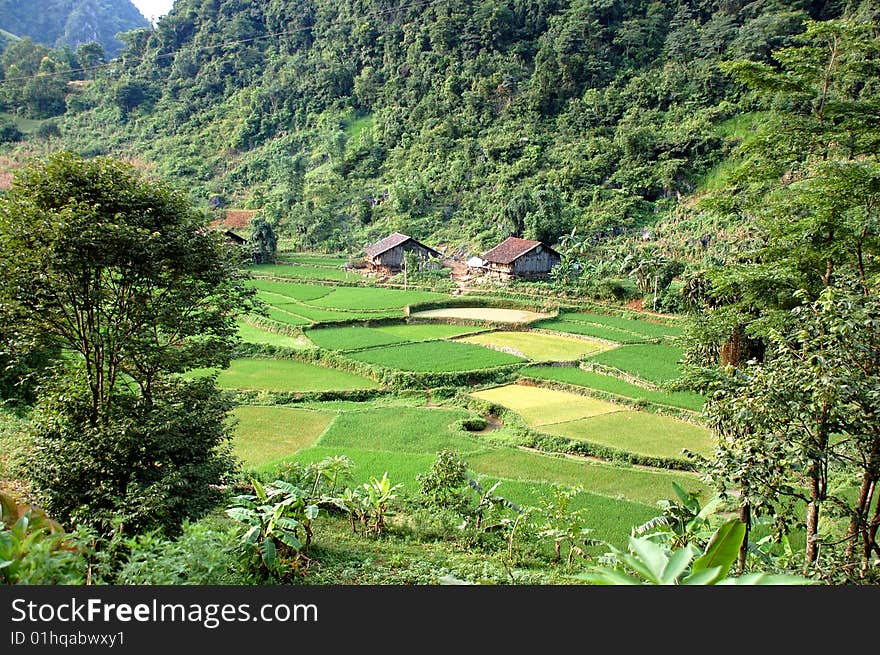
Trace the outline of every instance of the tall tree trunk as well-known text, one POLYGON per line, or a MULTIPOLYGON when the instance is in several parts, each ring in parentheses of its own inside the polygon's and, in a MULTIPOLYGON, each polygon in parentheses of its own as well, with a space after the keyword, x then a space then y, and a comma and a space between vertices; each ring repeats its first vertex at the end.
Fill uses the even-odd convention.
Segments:
POLYGON ((863 561, 864 568, 870 560, 872 552, 880 559, 880 547, 877 542, 878 527, 880 529, 880 502, 878 502, 873 516, 871 520, 866 527, 864 532, 863 561))
POLYGON ((818 465, 814 464, 811 468, 810 481, 810 501, 807 506, 806 529, 806 556, 807 564, 814 564, 818 558, 818 544, 819 502, 821 497, 818 465))
POLYGON ((859 534, 862 534, 867 529, 867 525, 866 521, 877 480, 876 477, 870 470, 866 470, 863 474, 858 496, 850 521, 846 536, 848 540, 846 551, 846 558, 847 562, 851 562, 854 556, 859 534))
POLYGON ((739 519, 745 524, 746 529, 742 544, 741 544, 738 557, 738 572, 741 576, 745 570, 751 525, 751 514, 750 505, 747 503, 740 507, 739 514, 739 519))
POLYGON ((726 342, 722 345, 720 355, 720 363, 722 366, 729 365, 738 366, 743 360, 743 354, 745 349, 743 344, 744 336, 742 329, 739 325, 734 330, 726 342))

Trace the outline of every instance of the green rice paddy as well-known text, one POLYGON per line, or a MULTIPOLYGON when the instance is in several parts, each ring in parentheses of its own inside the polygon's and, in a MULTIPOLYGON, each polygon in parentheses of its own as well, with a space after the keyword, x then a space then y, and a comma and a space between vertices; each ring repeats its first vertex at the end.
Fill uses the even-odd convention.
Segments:
POLYGON ((623 451, 653 457, 686 459, 681 450, 686 449, 705 455, 711 454, 713 445, 710 432, 704 427, 666 416, 647 412, 633 411, 622 411, 577 420, 541 425, 542 432, 603 445, 623 451))
POLYGON ((411 304, 439 300, 449 297, 444 294, 425 291, 382 288, 338 287, 330 293, 309 303, 316 306, 349 310, 366 310, 401 309, 411 304))
POLYGON ((294 348, 304 348, 310 345, 305 339, 286 335, 279 334, 245 323, 238 323, 238 335, 245 343, 264 344, 281 347, 294 348))
POLYGON ((344 371, 293 360, 261 359, 251 359, 243 358, 233 360, 229 368, 221 371, 218 376, 218 386, 231 389, 291 392, 333 391, 378 388, 377 383, 364 377, 344 371))
POLYGON ((536 426, 558 423, 601 414, 620 412, 625 407, 605 401, 577 394, 531 386, 512 384, 472 393, 474 397, 500 405, 518 413, 531 425, 536 426))
POLYGON ((356 326, 333 327, 313 329, 306 332, 310 340, 321 348, 344 351, 401 343, 445 339, 474 331, 474 328, 441 324, 403 324, 374 327, 356 326))
POLYGON ((355 360, 399 370, 423 372, 450 372, 476 370, 520 363, 526 361, 519 357, 470 344, 445 341, 432 341, 421 343, 413 343, 369 349, 346 355, 355 360))
POLYGON ((246 466, 261 467, 291 456, 304 448, 311 446, 332 421, 336 414, 328 412, 279 406, 252 406, 246 405, 237 407, 232 413, 237 422, 232 443, 234 453, 246 466))
POLYGON ((631 333, 648 339, 679 336, 683 331, 678 327, 651 321, 592 313, 573 313, 567 312, 559 315, 559 319, 569 321, 584 323, 592 323, 631 333))
POLYGON ((256 276, 263 276, 307 280, 352 281, 364 280, 362 276, 355 272, 347 271, 341 268, 332 268, 302 265, 298 264, 266 264, 264 265, 253 265, 247 268, 256 276))
POLYGON ((326 447, 353 448, 386 451, 396 453, 436 453, 445 449, 452 449, 462 453, 477 451, 482 448, 478 441, 454 425, 457 422, 472 415, 465 410, 437 408, 395 407, 377 407, 358 411, 343 412, 320 439, 320 445, 326 447))
POLYGON ((503 349, 523 356, 534 361, 559 361, 578 360, 585 356, 595 354, 607 349, 608 345, 600 342, 582 338, 560 336, 533 332, 511 331, 495 331, 460 338, 459 341, 503 349))
POLYGON ((667 392, 648 389, 612 376, 584 370, 574 366, 532 366, 522 369, 522 376, 561 382, 597 390, 636 401, 644 400, 652 403, 696 411, 701 411, 705 401, 699 394, 687 392, 667 392))
POLYGON ((589 358, 593 362, 618 369, 639 378, 658 384, 677 379, 681 374, 678 362, 682 359, 684 352, 682 348, 676 346, 661 344, 640 344, 622 346, 589 358))

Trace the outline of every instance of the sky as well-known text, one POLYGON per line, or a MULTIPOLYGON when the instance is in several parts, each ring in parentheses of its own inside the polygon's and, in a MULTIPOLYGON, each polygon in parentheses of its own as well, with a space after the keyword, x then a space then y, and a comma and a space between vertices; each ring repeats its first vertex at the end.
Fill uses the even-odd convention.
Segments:
POLYGON ((132 2, 145 17, 149 19, 157 19, 169 11, 172 5, 174 0, 131 0, 132 2))

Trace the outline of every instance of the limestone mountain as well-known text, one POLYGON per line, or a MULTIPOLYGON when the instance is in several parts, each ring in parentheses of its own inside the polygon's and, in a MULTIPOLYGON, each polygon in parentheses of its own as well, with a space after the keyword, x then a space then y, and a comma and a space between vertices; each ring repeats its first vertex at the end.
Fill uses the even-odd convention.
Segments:
POLYGON ((78 45, 90 42, 100 43, 110 57, 123 50, 123 43, 116 38, 117 33, 139 28, 149 28, 149 22, 129 0, 31 0, 25 3, 18 0, 0 0, 0 28, 19 37, 30 37, 33 41, 57 48, 66 45, 75 50, 78 45))

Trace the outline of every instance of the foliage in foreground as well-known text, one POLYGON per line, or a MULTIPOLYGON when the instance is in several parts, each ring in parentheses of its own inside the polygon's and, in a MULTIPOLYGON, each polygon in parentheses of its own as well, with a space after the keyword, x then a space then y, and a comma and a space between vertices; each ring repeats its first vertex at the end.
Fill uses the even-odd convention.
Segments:
POLYGON ((31 585, 46 584, 83 584, 85 580, 85 563, 81 552, 57 522, 52 520, 44 511, 34 507, 20 504, 10 495, 0 492, 0 581, 4 584, 27 584, 31 585))
POLYGON ((756 572, 734 577, 728 574, 737 557, 746 534, 746 525, 735 519, 721 525, 712 536, 706 548, 701 552, 690 543, 673 549, 653 541, 646 537, 631 537, 627 553, 613 548, 609 556, 611 564, 600 567, 593 567, 590 572, 578 577, 592 584, 621 585, 717 585, 779 585, 812 584, 811 580, 788 575, 778 575, 756 572))

